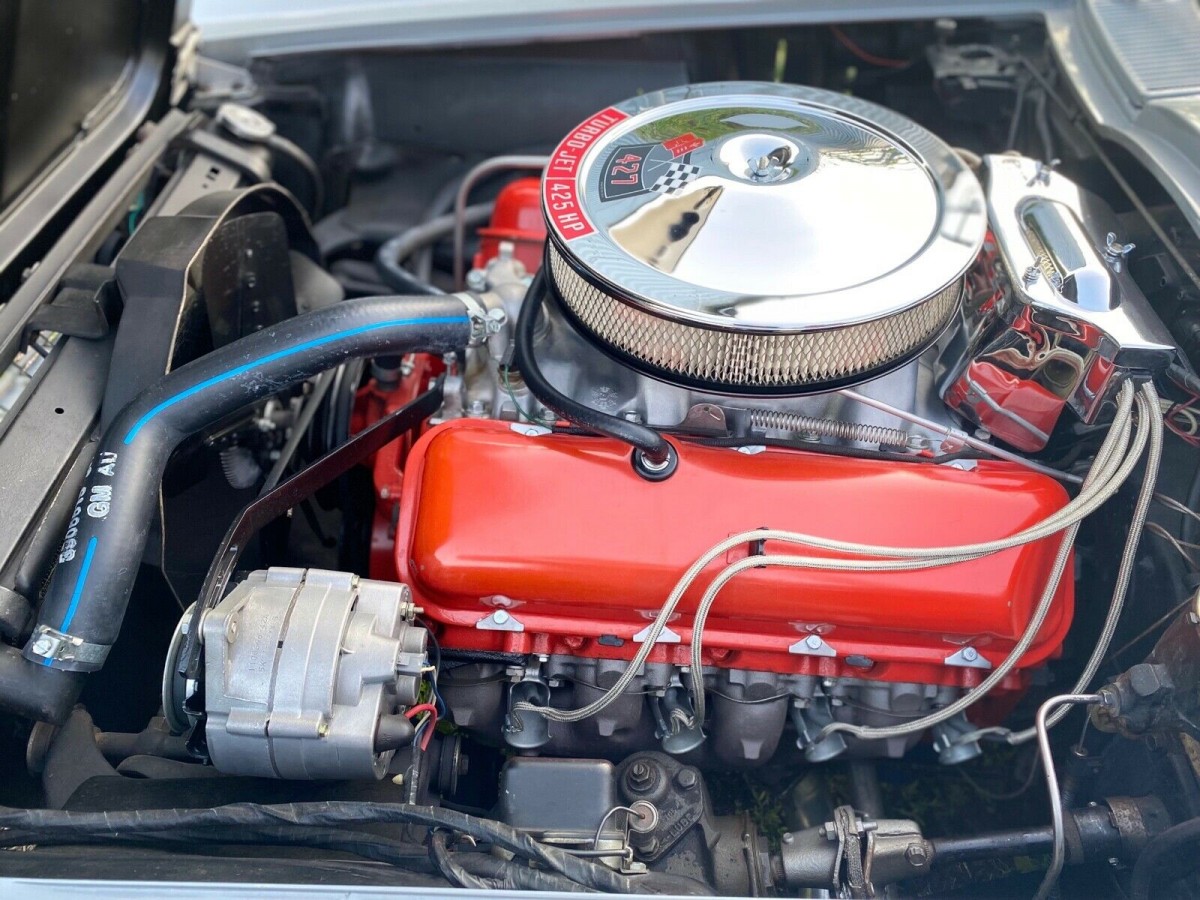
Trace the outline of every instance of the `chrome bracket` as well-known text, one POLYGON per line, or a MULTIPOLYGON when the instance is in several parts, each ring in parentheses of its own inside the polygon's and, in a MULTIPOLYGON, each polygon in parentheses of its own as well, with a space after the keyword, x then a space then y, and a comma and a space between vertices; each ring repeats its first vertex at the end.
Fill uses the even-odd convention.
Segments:
POLYGON ((993 666, 978 650, 971 646, 965 646, 943 660, 945 665, 950 666, 991 670, 993 666))
POLYGON ((505 609, 497 609, 492 613, 476 622, 475 627, 478 630, 516 632, 524 632, 524 625, 505 609))
POLYGON ((837 657, 837 651, 828 644, 823 638, 816 634, 812 634, 790 645, 788 649, 789 654, 823 657, 837 657))

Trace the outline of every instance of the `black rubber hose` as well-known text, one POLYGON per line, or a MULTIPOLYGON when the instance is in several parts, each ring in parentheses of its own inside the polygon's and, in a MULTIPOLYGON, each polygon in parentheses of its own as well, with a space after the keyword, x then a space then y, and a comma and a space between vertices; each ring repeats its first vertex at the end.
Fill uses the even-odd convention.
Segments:
MULTIPOLYGON (((467 304, 458 296, 439 297, 377 297, 348 301, 301 315, 241 339, 172 372, 133 400, 116 418, 102 437, 80 496, 32 636, 23 651, 33 673, 59 674, 52 670, 91 671, 99 668, 118 634, 156 507, 160 480, 171 453, 185 437, 258 400, 285 389, 352 358, 420 351, 442 353, 466 347, 472 331, 467 304)), ((41 693, 49 689, 28 674, 11 680, 9 663, 0 659, 0 705, 28 713, 28 702, 10 693, 24 681, 41 693)), ((67 692, 39 705, 38 718, 60 720, 69 712, 75 696, 67 692)), ((57 678, 58 692, 79 682, 57 678)))
POLYGON ((534 396, 556 415, 587 430, 614 438, 631 445, 638 450, 652 466, 661 466, 670 462, 675 456, 674 448, 660 433, 650 427, 630 422, 586 406, 562 394, 551 384, 538 367, 533 349, 537 318, 542 311, 548 287, 544 264, 532 281, 521 309, 515 333, 514 364, 534 396))
POLYGON ((445 293, 438 288, 419 279, 416 275, 408 271, 392 259, 387 252, 389 244, 384 244, 380 251, 376 255, 375 263, 377 273, 384 284, 390 289, 407 293, 435 296, 445 293))
MULTIPOLYGON (((379 275, 392 289, 409 293, 442 293, 403 268, 404 261, 414 253, 453 231, 456 217, 449 214, 440 216, 417 225, 385 241, 376 253, 375 264, 379 275)), ((489 221, 494 205, 490 203, 483 203, 468 207, 464 212, 464 225, 474 225, 489 221)))
POLYGON ((1138 857, 1134 868, 1130 886, 1130 900, 1150 900, 1156 882, 1163 883, 1176 880, 1200 868, 1200 858, 1195 851, 1200 845, 1200 818, 1194 818, 1161 832, 1144 848, 1138 857))
POLYGON ((0 707, 3 711, 27 718, 60 724, 68 717, 82 688, 85 675, 81 672, 74 672, 42 666, 25 658, 19 648, 0 644, 0 707))

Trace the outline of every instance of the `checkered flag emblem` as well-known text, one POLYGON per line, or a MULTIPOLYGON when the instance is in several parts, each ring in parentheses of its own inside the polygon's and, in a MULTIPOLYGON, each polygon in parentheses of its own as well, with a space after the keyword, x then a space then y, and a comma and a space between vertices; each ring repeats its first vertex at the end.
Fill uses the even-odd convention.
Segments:
POLYGON ((700 167, 686 163, 675 162, 670 164, 665 172, 655 180, 649 189, 654 192, 668 194, 672 194, 681 189, 690 181, 700 174, 700 167))

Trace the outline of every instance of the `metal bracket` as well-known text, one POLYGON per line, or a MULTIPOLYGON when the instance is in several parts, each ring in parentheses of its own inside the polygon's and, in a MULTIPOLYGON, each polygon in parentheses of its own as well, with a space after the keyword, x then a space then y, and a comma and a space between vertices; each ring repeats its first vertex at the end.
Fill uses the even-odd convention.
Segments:
POLYGON ((439 381, 414 400, 365 429, 248 505, 229 528, 210 567, 193 612, 184 647, 179 658, 179 675, 198 679, 200 671, 199 624, 204 612, 216 604, 224 594, 239 559, 251 537, 263 527, 389 443, 414 429, 440 408, 443 398, 442 386, 439 381))
POLYGON ((943 660, 945 665, 951 666, 989 670, 993 668, 992 664, 972 646, 965 646, 943 660))
POLYGON ((476 622, 475 627, 478 630, 515 632, 524 632, 524 625, 506 610, 498 609, 492 613, 476 622))
POLYGON ((816 634, 810 634, 805 638, 790 645, 788 649, 789 654, 823 657, 838 657, 837 651, 833 648, 822 638, 816 634))
MULTIPOLYGON (((664 626, 655 643, 681 643, 681 637, 668 626, 664 626)), ((636 643, 644 643, 648 637, 652 626, 648 625, 631 637, 631 640, 636 643)))
POLYGON ((530 423, 515 422, 510 425, 510 430, 517 434, 528 437, 538 437, 548 435, 554 433, 551 428, 530 423))
POLYGON ((725 411, 714 403, 700 403, 692 406, 683 420, 678 426, 679 430, 700 434, 723 435, 729 434, 725 411))

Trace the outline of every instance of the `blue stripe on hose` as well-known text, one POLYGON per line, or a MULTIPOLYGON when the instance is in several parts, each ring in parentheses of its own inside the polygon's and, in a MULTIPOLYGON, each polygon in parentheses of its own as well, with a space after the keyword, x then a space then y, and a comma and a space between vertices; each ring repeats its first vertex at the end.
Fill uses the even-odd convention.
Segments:
POLYGON ((130 445, 143 427, 160 413, 174 405, 208 388, 250 371, 262 365, 323 345, 360 334, 387 328, 427 324, 462 324, 471 321, 465 316, 393 320, 365 325, 317 338, 268 355, 201 382, 158 404, 139 419, 128 432, 123 441, 125 445, 130 445))
POLYGON ((67 631, 77 610, 90 569, 97 546, 98 540, 93 536, 89 541, 87 547, 70 602, 59 629, 62 633, 67 631))

